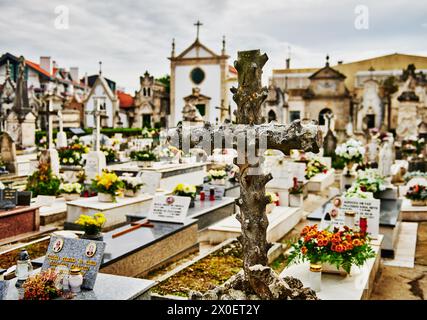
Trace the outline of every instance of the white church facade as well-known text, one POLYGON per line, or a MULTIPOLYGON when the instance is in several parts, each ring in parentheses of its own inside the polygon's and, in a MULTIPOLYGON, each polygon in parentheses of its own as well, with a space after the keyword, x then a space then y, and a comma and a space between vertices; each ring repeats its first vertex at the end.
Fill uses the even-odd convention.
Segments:
POLYGON ((231 120, 236 106, 232 99, 232 95, 229 89, 233 86, 237 86, 237 71, 228 63, 229 57, 225 51, 225 39, 223 39, 222 46, 222 50, 219 55, 201 43, 198 36, 200 24, 199 21, 196 25, 198 30, 196 40, 186 49, 178 55, 175 55, 175 43, 172 44, 172 52, 169 58, 171 64, 170 95, 170 117, 169 122, 170 126, 174 126, 183 119, 183 113, 184 107, 190 105, 196 107, 203 120, 213 123, 221 123, 227 119, 231 120))

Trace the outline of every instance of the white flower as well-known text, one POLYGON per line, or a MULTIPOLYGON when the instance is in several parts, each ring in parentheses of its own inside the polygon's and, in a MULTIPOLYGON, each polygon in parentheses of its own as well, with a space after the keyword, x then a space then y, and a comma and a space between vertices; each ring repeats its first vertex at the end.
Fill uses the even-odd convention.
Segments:
POLYGON ((73 164, 74 163, 74 159, 73 158, 69 158, 69 163, 73 164))

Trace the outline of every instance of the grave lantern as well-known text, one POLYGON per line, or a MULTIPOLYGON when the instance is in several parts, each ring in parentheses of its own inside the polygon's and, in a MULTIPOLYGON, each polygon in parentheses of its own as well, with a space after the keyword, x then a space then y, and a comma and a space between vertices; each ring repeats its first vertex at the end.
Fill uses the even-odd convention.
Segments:
POLYGON ((30 257, 27 251, 28 250, 22 249, 18 256, 18 258, 16 268, 16 277, 17 275, 16 287, 21 287, 23 283, 27 280, 33 268, 31 262, 30 257))

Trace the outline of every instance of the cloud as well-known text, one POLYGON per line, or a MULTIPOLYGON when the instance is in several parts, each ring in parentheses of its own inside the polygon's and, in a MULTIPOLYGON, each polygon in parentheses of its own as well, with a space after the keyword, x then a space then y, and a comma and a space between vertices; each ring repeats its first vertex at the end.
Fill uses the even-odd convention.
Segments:
POLYGON ((166 58, 170 55, 172 37, 176 39, 176 49, 179 53, 194 41, 196 31, 193 23, 199 19, 202 23, 200 40, 215 52, 220 52, 222 36, 226 35, 231 65, 239 50, 259 48, 270 57, 264 71, 265 80, 270 74, 272 69, 284 67, 289 45, 291 49, 291 67, 318 67, 324 64, 326 54, 330 53, 332 64, 338 60, 350 61, 396 52, 427 55, 424 43, 426 32, 425 12, 427 5, 415 0, 397 0, 392 2, 384 0, 371 1, 365 4, 361 1, 319 0, 249 0, 243 1, 221 0, 212 1, 204 0, 153 0, 133 1, 129 0, 113 1, 56 0, 47 2, 40 0, 0 0, 0 40, 2 51, 24 56, 37 62, 40 56, 50 55, 62 67, 79 66, 81 72, 97 73, 98 61, 103 60, 103 73, 109 78, 116 81, 119 87, 126 87, 130 93, 137 88, 139 76, 147 70, 156 76, 161 76, 169 72, 169 62, 166 58), (359 5, 367 5, 369 17, 369 30, 358 30, 353 26, 356 18, 355 8, 359 5), (56 17, 55 8, 63 4, 69 8, 69 30, 59 30, 54 27, 56 17))

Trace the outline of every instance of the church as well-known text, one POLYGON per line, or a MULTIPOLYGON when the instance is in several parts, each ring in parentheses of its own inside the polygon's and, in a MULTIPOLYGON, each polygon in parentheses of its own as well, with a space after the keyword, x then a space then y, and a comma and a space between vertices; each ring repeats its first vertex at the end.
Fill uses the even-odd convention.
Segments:
POLYGON ((220 54, 216 53, 201 42, 199 38, 199 33, 202 23, 198 22, 194 25, 197 27, 197 35, 195 41, 187 48, 179 54, 175 54, 175 41, 173 41, 171 55, 169 58, 171 66, 170 77, 170 114, 169 123, 171 128, 184 119, 183 111, 195 108, 197 116, 205 121, 213 123, 220 123, 228 120, 233 121, 233 113, 236 109, 236 105, 232 99, 230 88, 237 85, 237 72, 235 68, 229 65, 229 57, 226 53, 225 44, 225 37, 222 41, 222 49, 220 54))

